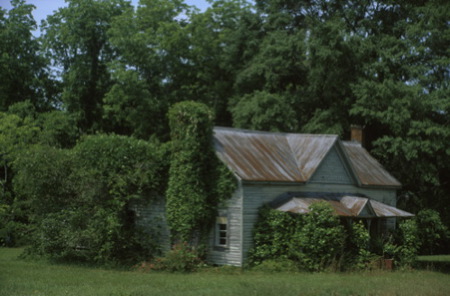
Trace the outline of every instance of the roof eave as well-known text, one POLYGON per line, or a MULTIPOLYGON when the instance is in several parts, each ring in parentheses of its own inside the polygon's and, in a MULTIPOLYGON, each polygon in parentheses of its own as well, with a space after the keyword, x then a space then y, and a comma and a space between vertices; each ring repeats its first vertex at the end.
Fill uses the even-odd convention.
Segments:
POLYGON ((307 183, 306 182, 300 181, 288 181, 268 180, 251 180, 241 179, 242 184, 249 185, 266 185, 264 184, 271 185, 299 185, 303 186, 307 183))

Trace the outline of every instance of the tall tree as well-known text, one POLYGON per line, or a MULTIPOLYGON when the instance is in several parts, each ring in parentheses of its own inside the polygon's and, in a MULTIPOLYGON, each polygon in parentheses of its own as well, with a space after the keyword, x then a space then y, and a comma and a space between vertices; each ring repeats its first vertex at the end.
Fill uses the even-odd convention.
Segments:
POLYGON ((170 105, 185 100, 191 100, 204 103, 216 111, 218 124, 230 126, 230 115, 227 109, 227 101, 232 95, 236 69, 242 64, 241 59, 247 39, 242 35, 250 31, 240 27, 245 19, 247 27, 253 22, 249 4, 242 0, 224 1, 216 1, 204 12, 200 12, 178 0, 159 0, 157 1, 142 1, 135 12, 131 10, 115 20, 109 33, 110 39, 121 56, 111 67, 114 79, 114 86, 105 98, 105 116, 112 126, 112 130, 122 133, 130 133, 136 136, 145 138, 154 133, 163 138, 168 134, 168 125, 165 116, 170 105))
POLYGON ((316 19, 310 20, 312 27, 309 31, 307 45, 308 50, 306 61, 308 69, 306 90, 300 101, 304 106, 304 112, 313 115, 303 119, 301 124, 303 132, 314 133, 331 133, 343 136, 349 131, 351 120, 349 111, 355 99, 350 86, 356 81, 360 71, 360 62, 355 54, 358 47, 358 38, 350 35, 344 21, 337 16, 323 21, 316 19))
POLYGON ((47 80, 46 73, 46 62, 39 52, 39 41, 31 34, 37 27, 32 15, 33 5, 26 4, 24 0, 11 0, 12 9, 8 11, 0 9, 0 51, 0 111, 6 111, 10 105, 19 102, 28 100, 32 102, 35 107, 39 109, 47 109, 49 106, 49 102, 45 96, 43 88, 47 80))
POLYGON ((212 2, 210 7, 203 13, 193 13, 185 29, 186 38, 189 46, 185 52, 178 69, 173 72, 173 84, 170 91, 177 97, 183 96, 187 99, 204 103, 214 111, 216 116, 216 124, 223 125, 231 125, 231 117, 228 111, 228 101, 233 96, 235 79, 238 72, 251 56, 252 48, 251 42, 255 42, 255 38, 258 33, 258 20, 251 10, 252 6, 245 0, 222 0, 212 2))
POLYGON ((62 100, 66 109, 77 116, 80 127, 84 130, 97 129, 101 128, 102 101, 105 94, 111 86, 111 82, 107 68, 107 63, 118 57, 110 45, 106 33, 111 25, 113 17, 120 15, 131 6, 129 2, 124 0, 107 1, 103 0, 69 0, 67 7, 61 8, 43 22, 43 29, 44 33, 43 40, 44 49, 51 57, 53 66, 60 68, 63 89, 62 94, 62 100))
MULTIPOLYGON (((178 70, 183 57, 182 53, 188 46, 183 35, 182 28, 185 24, 182 15, 188 13, 188 7, 179 0, 141 0, 136 10, 129 9, 121 16, 115 19, 108 34, 112 44, 120 55, 110 66, 114 84, 105 97, 104 115, 110 130, 124 134, 130 134, 142 138, 147 138, 156 133, 159 137, 167 138, 168 126, 165 115, 169 107, 174 101, 167 90, 172 81, 173 73, 178 70)), ((176 102, 183 99, 177 98, 176 102)))
MULTIPOLYGON (((449 198, 449 187, 448 176, 450 164, 450 125, 449 108, 450 104, 448 86, 450 71, 449 28, 448 17, 450 10, 450 5, 441 1, 430 1, 425 3, 418 2, 384 3, 379 13, 374 15, 373 23, 378 23, 377 27, 370 30, 370 35, 364 39, 361 48, 361 56, 365 58, 363 72, 352 88, 357 98, 351 112, 357 118, 366 125, 370 135, 373 151, 383 162, 403 183, 404 187, 399 203, 413 211, 426 207, 434 208, 443 212, 448 212, 449 198), (389 18, 384 15, 381 11, 385 11, 389 18)), ((447 214, 446 223, 450 222, 447 214)))

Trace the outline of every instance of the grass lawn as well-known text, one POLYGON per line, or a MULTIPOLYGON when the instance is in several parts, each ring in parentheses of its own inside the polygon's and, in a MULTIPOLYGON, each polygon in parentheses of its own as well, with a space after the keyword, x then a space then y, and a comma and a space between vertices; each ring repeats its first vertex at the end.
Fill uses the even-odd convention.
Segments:
POLYGON ((450 264, 450 255, 428 255, 426 256, 419 256, 418 259, 420 261, 424 261, 441 262, 449 262, 450 264))
POLYGON ((68 265, 56 265, 43 262, 27 261, 18 259, 21 249, 0 248, 0 295, 10 296, 19 295, 43 295, 47 296, 56 295, 81 295, 85 296, 94 295, 181 295, 185 296, 192 295, 280 295, 284 296, 295 295, 450 295, 450 275, 441 273, 426 271, 403 271, 389 272, 385 271, 354 273, 320 273, 316 274, 306 273, 266 273, 250 271, 241 272, 234 270, 226 272, 225 269, 211 269, 190 274, 150 273, 99 269, 68 265))
POLYGON ((443 272, 450 274, 450 255, 428 255, 426 256, 419 256, 416 265, 418 267, 421 269, 438 271, 443 272))

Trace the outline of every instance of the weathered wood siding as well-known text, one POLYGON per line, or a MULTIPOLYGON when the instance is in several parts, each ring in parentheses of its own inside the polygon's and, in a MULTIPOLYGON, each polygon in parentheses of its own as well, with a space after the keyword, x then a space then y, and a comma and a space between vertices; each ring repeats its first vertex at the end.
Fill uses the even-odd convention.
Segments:
POLYGON ((130 208, 135 214, 135 222, 137 226, 142 228, 146 234, 152 237, 159 242, 161 254, 163 254, 169 250, 170 250, 170 233, 167 222, 164 197, 155 195, 151 200, 139 200, 131 203, 130 208))
POLYGON ((226 201, 224 205, 219 210, 219 216, 226 217, 228 221, 228 243, 227 247, 219 247, 215 246, 215 227, 211 230, 208 257, 208 262, 213 264, 224 265, 230 265, 241 266, 243 262, 242 243, 242 214, 243 208, 242 203, 243 197, 241 181, 239 183, 238 188, 230 199, 226 201))
POLYGON ((312 176, 309 181, 311 183, 317 183, 340 184, 354 184, 355 182, 351 175, 349 165, 344 161, 344 157, 341 150, 335 145, 328 153, 312 176))

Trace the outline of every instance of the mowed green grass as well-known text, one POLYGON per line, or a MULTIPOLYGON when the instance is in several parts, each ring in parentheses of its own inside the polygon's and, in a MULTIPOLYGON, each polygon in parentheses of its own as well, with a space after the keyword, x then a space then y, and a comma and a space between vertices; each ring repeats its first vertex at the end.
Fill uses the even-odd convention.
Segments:
POLYGON ((405 271, 387 272, 383 271, 355 273, 266 273, 250 271, 238 271, 226 272, 222 269, 211 269, 190 274, 148 273, 90 268, 70 265, 55 265, 44 262, 26 261, 18 259, 21 249, 12 249, 0 248, 0 295, 43 295, 47 296, 56 295, 131 295, 135 296, 144 295, 279 295, 285 296, 294 295, 450 295, 450 275, 441 273, 425 271, 405 271))
POLYGON ((450 264, 450 255, 428 255, 426 256, 419 256, 418 259, 420 261, 425 261, 442 262, 449 262, 450 264))

